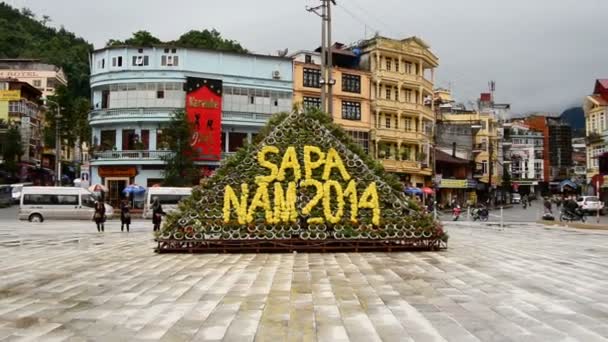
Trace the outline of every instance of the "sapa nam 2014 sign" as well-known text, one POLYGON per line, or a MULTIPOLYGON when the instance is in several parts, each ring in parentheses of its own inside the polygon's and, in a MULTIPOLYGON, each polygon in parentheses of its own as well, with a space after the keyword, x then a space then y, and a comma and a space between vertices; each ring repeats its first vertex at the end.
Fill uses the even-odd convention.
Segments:
POLYGON ((371 223, 379 226, 381 213, 376 182, 369 183, 361 193, 357 192, 357 183, 348 172, 338 152, 333 148, 324 151, 318 146, 305 145, 303 149, 303 165, 299 164, 296 148, 292 146, 283 151, 274 146, 265 146, 257 153, 257 164, 268 171, 267 174, 256 176, 254 185, 242 183, 239 190, 227 185, 224 190, 223 217, 225 224, 235 220, 240 224, 253 223, 259 211, 263 212, 266 222, 271 224, 284 223, 295 223, 300 215, 309 216, 317 206, 322 206, 323 215, 318 217, 309 217, 306 221, 310 224, 330 223, 335 224, 347 219, 354 223, 359 222, 359 209, 371 209, 372 215, 371 223), (299 212, 297 189, 302 187, 311 188, 315 193, 299 212), (269 155, 282 153, 280 165, 269 161, 269 155), (312 177, 315 169, 323 170, 319 180, 312 177), (345 219, 344 214, 347 204, 349 207, 350 217, 345 219), (331 179, 331 175, 339 175, 339 180, 331 179), (270 201, 272 192, 274 201, 270 201), (286 179, 289 172, 291 179, 286 179))

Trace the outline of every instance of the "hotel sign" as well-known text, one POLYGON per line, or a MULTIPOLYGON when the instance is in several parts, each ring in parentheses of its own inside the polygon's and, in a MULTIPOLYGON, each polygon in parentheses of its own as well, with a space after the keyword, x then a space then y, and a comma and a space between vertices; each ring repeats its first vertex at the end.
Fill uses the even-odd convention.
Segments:
POLYGON ((20 90, 0 90, 0 101, 18 101, 21 99, 21 95, 20 90))

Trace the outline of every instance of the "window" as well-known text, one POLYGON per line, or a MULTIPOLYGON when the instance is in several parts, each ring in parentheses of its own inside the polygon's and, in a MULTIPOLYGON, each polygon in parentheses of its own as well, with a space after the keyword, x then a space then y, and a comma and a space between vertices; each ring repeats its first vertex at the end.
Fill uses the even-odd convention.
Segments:
POLYGON ((482 163, 482 172, 483 174, 487 174, 488 172, 488 162, 487 160, 483 160, 482 163))
POLYGON ((392 59, 390 58, 386 58, 386 69, 387 71, 391 71, 392 61, 392 59))
POLYGON ((385 118, 385 127, 387 128, 391 128, 391 117, 387 115, 385 118))
POLYGON ((307 54, 305 56, 305 63, 310 64, 312 64, 312 56, 307 54))
POLYGON ((318 97, 304 97, 303 100, 303 106, 305 109, 310 108, 320 108, 321 106, 321 99, 318 97))
POLYGON ((304 81, 304 87, 321 88, 320 84, 321 74, 319 69, 306 68, 305 67, 303 71, 304 81))
POLYGON ((386 87, 385 90, 385 98, 389 100, 391 99, 391 89, 390 87, 386 87))
POLYGON ((398 62, 396 59, 395 67, 395 71, 398 72, 399 72, 400 66, 399 60, 398 62))
POLYGON ((405 93, 405 101, 411 103, 412 101, 412 90, 410 89, 406 89, 404 95, 405 93))
POLYGON ((158 90, 156 96, 157 99, 163 99, 165 94, 164 95, 164 91, 162 90, 158 90))
POLYGON ((26 205, 33 205, 52 204, 56 204, 57 200, 56 195, 30 194, 24 194, 23 197, 23 204, 26 205))
POLYGON ((133 56, 132 61, 132 65, 135 66, 148 66, 149 64, 149 56, 145 55, 147 56, 133 56))
POLYGON ((174 195, 164 194, 155 195, 157 196, 161 205, 176 205, 184 198, 189 197, 189 195, 174 195))
POLYGON ((33 80, 33 83, 34 87, 41 87, 41 80, 33 80))
POLYGON ((412 127, 412 118, 406 117, 404 120, 404 127, 405 131, 413 131, 412 127))
POLYGON ((361 89, 360 85, 361 83, 361 79, 359 75, 346 74, 342 74, 342 90, 346 92, 356 93, 360 93, 361 89))
POLYGON ((101 59, 100 64, 100 68, 103 69, 105 68, 105 58, 103 59, 101 59))
POLYGON ((405 62, 405 68, 404 72, 408 74, 411 74, 412 72, 412 63, 410 62, 405 62))
POLYGON ((78 204, 78 195, 57 195, 57 204, 62 205, 72 205, 77 206, 78 204))
POLYGON ((367 132, 355 131, 346 131, 351 137, 354 141, 354 142, 358 144, 364 149, 366 153, 369 153, 369 133, 367 132))
POLYGON ((122 56, 112 57, 112 66, 115 67, 122 67, 122 56))
POLYGON ((342 101, 342 118, 348 120, 361 120, 361 104, 358 102, 346 101, 342 101))
POLYGON ((82 195, 81 199, 82 203, 82 206, 93 208, 95 205, 95 200, 92 196, 88 195, 82 195))
POLYGON ((600 124, 599 123, 600 131, 604 132, 603 131, 606 129, 605 116, 603 111, 599 116, 600 124))
POLYGON ((591 132, 596 132, 596 117, 597 116, 593 115, 591 117, 591 132))
POLYGON ((46 87, 49 88, 55 88, 56 86, 56 79, 54 78, 47 78, 46 81, 46 87))
POLYGON ((178 56, 170 55, 162 55, 161 58, 161 65, 164 66, 178 66, 178 60, 179 62, 178 56))
POLYGON ((110 150, 114 148, 116 144, 116 131, 114 130, 102 130, 101 133, 101 138, 100 145, 103 150, 110 150))

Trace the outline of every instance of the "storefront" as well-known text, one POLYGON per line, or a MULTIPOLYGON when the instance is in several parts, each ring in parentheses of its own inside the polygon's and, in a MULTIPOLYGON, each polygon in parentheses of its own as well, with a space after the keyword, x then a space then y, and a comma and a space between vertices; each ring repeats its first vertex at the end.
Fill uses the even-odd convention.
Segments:
POLYGON ((441 179, 439 184, 438 203, 444 206, 448 206, 452 203, 456 203, 462 206, 469 204, 473 204, 477 202, 477 198, 475 190, 477 186, 477 181, 473 179, 441 179))

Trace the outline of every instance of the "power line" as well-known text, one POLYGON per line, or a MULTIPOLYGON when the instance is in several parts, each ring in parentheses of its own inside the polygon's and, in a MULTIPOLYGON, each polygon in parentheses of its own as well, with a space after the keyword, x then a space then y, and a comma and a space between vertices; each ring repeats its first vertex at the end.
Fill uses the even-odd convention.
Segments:
MULTIPOLYGON (((349 15, 349 16, 365 26, 365 30, 366 32, 368 27, 374 31, 375 32, 379 31, 378 30, 370 25, 363 19, 342 5, 340 6, 336 6, 342 9, 345 13, 349 15)), ((365 33, 364 35, 364 39, 367 39, 367 35, 365 33)))

